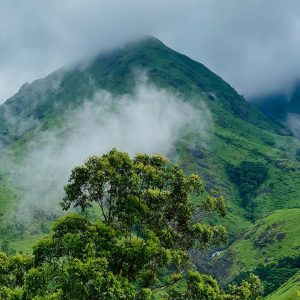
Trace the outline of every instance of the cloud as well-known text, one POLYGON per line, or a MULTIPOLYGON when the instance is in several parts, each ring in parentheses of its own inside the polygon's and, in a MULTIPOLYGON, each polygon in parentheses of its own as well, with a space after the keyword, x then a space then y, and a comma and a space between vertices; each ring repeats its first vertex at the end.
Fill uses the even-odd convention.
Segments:
MULTIPOLYGON (((98 90, 91 99, 86 99, 81 106, 66 113, 65 120, 62 127, 50 129, 40 133, 29 143, 25 155, 11 169, 15 170, 12 175, 17 188, 22 194, 23 199, 19 206, 20 216, 29 216, 23 212, 32 206, 56 208, 63 195, 63 185, 66 184, 72 168, 82 163, 91 155, 100 155, 115 147, 122 151, 126 151, 133 155, 139 152, 169 154, 175 144, 182 134, 187 134, 197 137, 197 142, 205 147, 209 138, 212 122, 209 111, 204 104, 197 109, 186 102, 178 96, 166 90, 157 88, 144 80, 139 80, 132 95, 114 96, 105 90, 98 90)), ((188 141, 193 144, 193 137, 188 141)))
POLYGON ((287 116, 286 120, 286 124, 290 129, 295 137, 299 139, 300 139, 300 116, 299 114, 289 113, 287 116))
POLYGON ((300 61, 299 56, 300 4, 299 0, 254 0, 250 1, 230 0, 225 1, 213 0, 189 0, 185 1, 173 0, 160 1, 156 0, 130 0, 126 1, 116 0, 112 1, 96 0, 54 0, 50 1, 30 0, 2 0, 0 12, 0 81, 0 101, 15 93, 22 84, 43 76, 62 66, 92 55, 97 52, 120 45, 129 40, 148 34, 156 36, 176 50, 180 51, 205 64, 231 84, 240 92, 251 98, 281 89, 285 89, 293 83, 295 79, 300 77, 300 61))

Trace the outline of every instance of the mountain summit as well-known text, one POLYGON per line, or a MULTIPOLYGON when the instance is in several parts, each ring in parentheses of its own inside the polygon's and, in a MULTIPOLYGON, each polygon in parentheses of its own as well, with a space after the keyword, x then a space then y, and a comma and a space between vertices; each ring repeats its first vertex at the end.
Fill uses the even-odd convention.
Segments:
POLYGON ((74 107, 81 103, 83 99, 90 97, 98 89, 103 89, 116 94, 130 93, 134 85, 135 71, 146 71, 149 81, 160 87, 165 87, 183 95, 187 98, 192 98, 196 95, 201 97, 215 114, 215 121, 230 127, 229 114, 238 119, 249 122, 261 128, 277 132, 282 129, 272 123, 252 105, 247 102, 227 83, 203 65, 169 48, 156 38, 148 37, 139 41, 128 44, 124 47, 100 54, 92 59, 70 67, 63 68, 42 79, 37 80, 29 84, 24 84, 17 93, 0 107, 0 121, 2 125, 0 129, 0 139, 5 143, 10 143, 18 139, 35 127, 38 122, 43 122, 49 118, 60 115, 67 107, 74 107), (26 128, 21 128, 17 125, 20 118, 26 118, 28 122, 26 128), (11 118, 15 121, 15 129, 11 125, 11 118))

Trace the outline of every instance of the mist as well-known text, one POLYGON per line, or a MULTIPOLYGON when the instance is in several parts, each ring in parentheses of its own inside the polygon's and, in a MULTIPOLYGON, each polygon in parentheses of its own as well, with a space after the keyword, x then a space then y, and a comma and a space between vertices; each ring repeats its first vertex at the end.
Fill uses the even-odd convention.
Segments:
POLYGON ((142 78, 137 84, 133 93, 117 97, 104 90, 98 90, 91 99, 86 99, 83 104, 74 110, 66 111, 65 120, 62 128, 54 128, 40 133, 28 144, 27 149, 22 161, 13 166, 15 183, 22 194, 22 200, 18 207, 20 218, 30 217, 30 207, 34 206, 54 209, 59 207, 58 203, 63 197, 63 186, 66 184, 71 171, 75 166, 81 164, 91 155, 100 155, 115 147, 119 150, 128 152, 131 156, 140 152, 152 154, 157 153, 168 155, 182 134, 190 134, 189 147, 193 147, 193 136, 197 136, 198 144, 200 136, 201 146, 206 147, 209 139, 212 122, 210 112, 204 104, 197 109, 186 102, 177 95, 167 90, 159 89, 142 78))
POLYGON ((248 99, 286 90, 300 77, 300 63, 299 56, 300 2, 296 0, 254 0, 250 1, 230 0, 225 1, 215 0, 186 0, 146 1, 134 0, 122 1, 84 0, 64 1, 14 0, 1 0, 0 25, 2 29, 0 33, 0 102, 13 95, 23 83, 45 76, 56 69, 108 49, 120 46, 130 40, 147 35, 154 35, 175 50, 181 52, 202 63, 220 76, 248 99))
POLYGON ((296 138, 300 139, 300 115, 298 114, 293 113, 289 113, 287 116, 286 120, 286 124, 296 138))

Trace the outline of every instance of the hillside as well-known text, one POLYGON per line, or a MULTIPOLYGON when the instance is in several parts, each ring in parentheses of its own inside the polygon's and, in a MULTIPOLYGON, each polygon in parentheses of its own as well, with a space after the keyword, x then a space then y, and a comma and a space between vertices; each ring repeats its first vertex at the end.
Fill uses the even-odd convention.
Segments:
POLYGON ((246 230, 228 249, 212 259, 210 263, 213 274, 225 283, 234 280, 239 280, 244 277, 246 273, 253 272, 259 276, 265 285, 265 291, 268 293, 276 289, 293 275, 300 269, 300 241, 298 232, 299 230, 298 226, 300 217, 300 209, 289 209, 287 210, 279 210, 260 220, 246 230))
MULTIPOLYGON (((161 87, 172 89, 188 97, 200 94, 215 112, 218 122, 224 125, 231 113, 239 119, 247 121, 263 129, 275 130, 275 126, 262 114, 239 95, 224 81, 201 64, 192 60, 187 57, 168 48, 157 39, 151 37, 138 42, 130 44, 124 48, 115 50, 105 54, 101 54, 90 62, 85 62, 75 66, 63 68, 42 79, 37 80, 30 84, 24 84, 16 95, 6 101, 0 108, 1 132, 1 140, 5 143, 11 143, 31 130, 36 126, 38 121, 44 122, 48 119, 60 115, 68 107, 73 107, 79 104, 86 98, 91 96, 97 88, 105 89, 116 94, 123 94, 132 91, 134 84, 133 80, 135 70, 146 70, 151 82, 161 87), (21 128, 19 121, 25 117, 28 121, 25 127, 21 128), (14 123, 9 119, 7 115, 13 118, 14 123), (222 112, 227 114, 220 116, 222 112)), ((231 121, 227 126, 234 126, 231 121)))
POLYGON ((86 159, 88 155, 119 145, 119 139, 123 141, 121 145, 133 152, 139 151, 162 152, 181 165, 188 172, 193 171, 202 174, 208 188, 217 188, 225 195, 229 213, 224 221, 231 233, 230 242, 254 221, 275 210, 299 207, 300 189, 300 162, 296 152, 300 150, 300 142, 287 135, 283 127, 274 123, 237 93, 231 86, 203 65, 169 48, 155 38, 151 37, 103 54, 77 65, 63 68, 42 79, 23 85, 15 95, 0 106, 0 140, 2 145, 0 173, 0 205, 2 221, 0 233, 0 241, 7 240, 12 248, 24 251, 38 237, 49 230, 49 225, 59 214, 59 202, 71 168, 86 159), (148 141, 159 135, 163 137, 155 147, 151 147, 148 141), (155 109, 150 119, 139 117, 143 112, 146 116, 154 105, 155 109), (116 134, 116 128, 122 129, 122 135, 116 134), (157 117, 156 108, 160 112, 162 117, 157 117), (123 122, 116 121, 121 114, 123 122), (133 120, 131 128, 125 126, 133 120), (89 114, 83 118, 82 111, 89 114), (166 121, 169 125, 163 131, 166 121), (96 130, 90 130, 95 125, 96 130))
POLYGON ((300 272, 299 272, 278 289, 278 290, 267 297, 266 296, 265 300, 290 300, 299 299, 300 297, 300 272))

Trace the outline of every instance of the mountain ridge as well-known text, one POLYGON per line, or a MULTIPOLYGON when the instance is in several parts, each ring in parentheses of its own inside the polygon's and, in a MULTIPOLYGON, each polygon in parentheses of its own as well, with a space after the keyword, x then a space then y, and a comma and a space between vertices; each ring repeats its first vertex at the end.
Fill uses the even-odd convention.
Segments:
POLYGON ((206 102, 222 99, 218 105, 222 105, 225 111, 229 110, 238 117, 248 121, 261 128, 277 132, 283 132, 279 126, 271 122, 252 105, 247 102, 227 83, 203 65, 169 48, 155 38, 149 37, 138 42, 134 42, 124 47, 97 56, 83 67, 79 64, 72 67, 60 69, 41 79, 36 80, 29 84, 24 84, 16 94, 0 106, 0 120, 3 125, 1 137, 5 134, 9 126, 5 126, 6 121, 4 114, 8 110, 12 117, 26 112, 26 117, 36 120, 42 120, 46 114, 57 114, 61 107, 67 105, 71 106, 78 105, 83 98, 90 97, 96 88, 100 88, 115 93, 130 93, 132 89, 133 75, 134 68, 146 70, 150 80, 159 86, 164 86, 184 94, 206 93, 206 102), (222 94, 213 95, 212 90, 221 90, 222 94), (186 82, 192 82, 187 87, 186 82))

